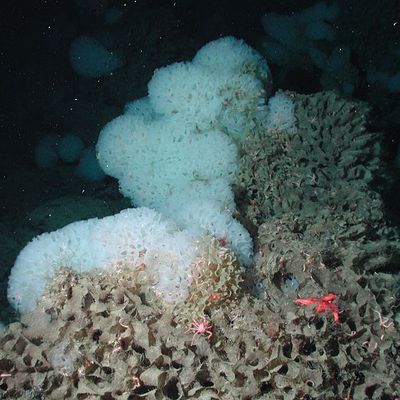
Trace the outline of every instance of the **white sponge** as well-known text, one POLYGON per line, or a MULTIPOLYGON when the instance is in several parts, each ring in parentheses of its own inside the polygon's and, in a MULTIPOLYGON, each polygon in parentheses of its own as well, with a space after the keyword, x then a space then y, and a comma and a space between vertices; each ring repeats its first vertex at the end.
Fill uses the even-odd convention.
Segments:
POLYGON ((267 131, 281 131, 285 130, 289 132, 293 133, 297 131, 297 126, 295 114, 295 104, 291 97, 283 92, 277 92, 274 96, 270 98, 267 106, 266 125, 267 131))
MULTIPOLYGON (((164 118, 150 122, 136 116, 124 115, 115 119, 104 127, 100 134, 97 146, 99 163, 106 174, 119 178, 120 190, 125 196, 133 200, 135 205, 149 207, 160 210, 169 199, 176 193, 188 192, 200 184, 211 186, 216 179, 223 179, 228 187, 231 183, 238 168, 238 150, 232 139, 219 131, 209 130, 197 135, 187 131, 181 121, 174 118, 164 118)), ((223 193, 216 191, 213 197, 219 199, 223 193)))
POLYGON ((148 91, 151 104, 156 112, 165 115, 169 117, 174 116, 180 119, 182 124, 194 123, 200 128, 208 128, 212 126, 221 110, 223 105, 223 99, 220 95, 221 88, 227 81, 205 69, 188 62, 181 62, 172 64, 156 70, 151 80, 148 85, 148 91))
POLYGON ((48 282, 61 267, 68 267, 78 272, 86 272, 101 269, 111 270, 123 264, 135 267, 143 263, 154 284, 154 289, 157 289, 166 301, 180 300, 185 298, 191 281, 190 274, 191 265, 197 255, 197 249, 195 239, 189 232, 178 229, 174 223, 164 218, 157 212, 146 208, 126 209, 116 215, 99 219, 95 218, 84 221, 76 222, 54 232, 42 234, 34 238, 20 253, 10 274, 8 286, 8 299, 12 306, 21 312, 31 311, 36 307, 36 303, 43 293, 48 282))
POLYGON ((234 208, 234 198, 231 186, 238 167, 238 152, 240 143, 255 125, 258 120, 266 116, 265 88, 270 82, 270 73, 266 62, 259 53, 243 42, 232 37, 225 37, 209 43, 199 50, 192 62, 179 62, 156 70, 148 85, 148 97, 127 104, 123 115, 108 123, 101 131, 97 145, 98 159, 104 172, 118 179, 121 192, 137 206, 152 207, 177 222, 181 228, 214 234, 218 238, 228 237, 229 243, 241 262, 250 265, 252 252, 252 238, 233 216, 234 208))

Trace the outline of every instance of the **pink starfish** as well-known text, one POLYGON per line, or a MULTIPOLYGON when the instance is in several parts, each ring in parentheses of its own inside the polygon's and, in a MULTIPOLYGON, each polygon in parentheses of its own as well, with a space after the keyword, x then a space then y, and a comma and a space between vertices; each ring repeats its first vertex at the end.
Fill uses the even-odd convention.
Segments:
POLYGON ((339 310, 337 305, 333 303, 337 296, 332 293, 326 296, 318 298, 313 297, 295 300, 296 304, 307 306, 308 305, 316 305, 314 311, 318 313, 323 313, 328 312, 332 314, 334 319, 336 323, 340 323, 339 318, 339 310))

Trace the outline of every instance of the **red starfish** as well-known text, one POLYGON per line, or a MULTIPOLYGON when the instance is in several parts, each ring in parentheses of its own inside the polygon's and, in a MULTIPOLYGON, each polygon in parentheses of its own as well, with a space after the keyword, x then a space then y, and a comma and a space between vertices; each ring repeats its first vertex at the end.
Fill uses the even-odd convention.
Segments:
POLYGON ((309 298, 299 299, 295 300, 295 303, 301 305, 316 305, 314 311, 318 313, 330 312, 333 316, 336 323, 340 323, 339 318, 339 310, 337 305, 333 303, 337 296, 332 293, 328 295, 320 298, 311 297, 309 298))

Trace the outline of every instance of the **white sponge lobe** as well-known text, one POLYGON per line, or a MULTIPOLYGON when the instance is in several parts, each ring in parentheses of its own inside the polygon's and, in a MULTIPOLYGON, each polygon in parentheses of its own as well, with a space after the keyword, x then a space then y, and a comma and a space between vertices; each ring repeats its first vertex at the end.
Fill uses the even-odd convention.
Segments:
POLYGON ((95 218, 70 224, 56 231, 42 234, 36 237, 21 251, 10 274, 8 285, 8 299, 11 305, 22 313, 32 311, 36 306, 37 300, 43 295, 47 282, 63 267, 68 267, 77 272, 87 272, 103 269, 111 270, 121 265, 136 267, 143 263, 146 265, 146 270, 154 284, 154 289, 159 291, 165 301, 181 300, 185 298, 191 281, 190 274, 191 266, 197 255, 196 238, 187 231, 181 230, 172 222, 164 218, 156 211, 146 208, 126 209, 116 215, 99 219, 95 218))

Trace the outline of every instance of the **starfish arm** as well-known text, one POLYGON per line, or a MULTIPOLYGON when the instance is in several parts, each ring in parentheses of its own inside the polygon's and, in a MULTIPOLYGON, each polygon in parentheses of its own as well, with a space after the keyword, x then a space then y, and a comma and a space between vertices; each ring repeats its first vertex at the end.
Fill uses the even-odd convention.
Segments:
POLYGON ((311 297, 310 298, 300 299, 295 300, 295 303, 301 305, 308 305, 317 304, 319 303, 319 299, 311 297))

